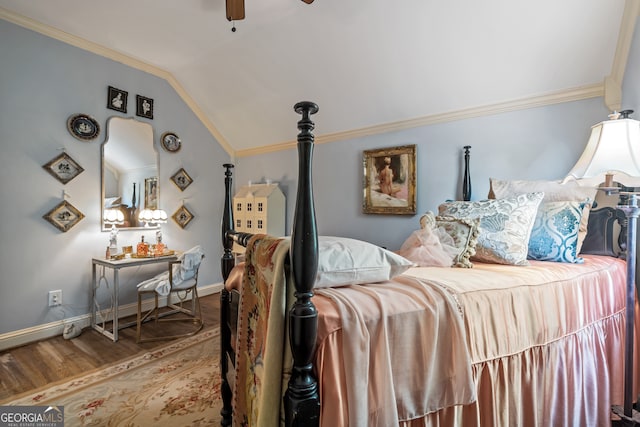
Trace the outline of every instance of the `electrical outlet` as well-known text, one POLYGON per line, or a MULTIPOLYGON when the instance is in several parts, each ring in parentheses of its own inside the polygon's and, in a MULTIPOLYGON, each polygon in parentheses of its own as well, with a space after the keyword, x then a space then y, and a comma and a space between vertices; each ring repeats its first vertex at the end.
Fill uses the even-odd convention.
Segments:
POLYGON ((62 304, 62 290, 56 290, 54 291, 49 291, 48 298, 48 304, 50 307, 53 306, 57 306, 62 304))

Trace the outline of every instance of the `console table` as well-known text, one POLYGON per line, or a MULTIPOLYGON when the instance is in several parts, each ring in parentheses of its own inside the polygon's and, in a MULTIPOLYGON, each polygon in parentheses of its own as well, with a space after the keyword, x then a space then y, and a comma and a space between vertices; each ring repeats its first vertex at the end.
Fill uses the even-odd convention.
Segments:
POLYGON ((129 258, 118 260, 92 258, 92 292, 91 315, 91 327, 114 341, 118 341, 118 330, 135 324, 137 322, 132 322, 120 325, 118 320, 119 292, 119 271, 124 268, 156 264, 161 263, 169 263, 178 259, 176 255, 144 258, 129 258), (111 292, 112 306, 108 309, 100 309, 96 299, 96 294, 98 289, 103 283, 111 292), (113 273, 112 278, 112 283, 109 282, 105 270, 107 268, 111 269, 113 273), (105 326, 111 320, 112 326, 110 330, 105 326), (102 266, 102 272, 98 277, 98 267, 102 266), (100 315, 100 321, 96 318, 100 315))

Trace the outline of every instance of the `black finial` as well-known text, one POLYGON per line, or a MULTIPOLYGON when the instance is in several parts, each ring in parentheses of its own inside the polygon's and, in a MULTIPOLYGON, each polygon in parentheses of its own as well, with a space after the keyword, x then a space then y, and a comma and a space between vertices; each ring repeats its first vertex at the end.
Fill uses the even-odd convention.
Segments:
POLYGON ((635 110, 628 109, 626 110, 619 111, 622 119, 627 119, 634 111, 635 110))

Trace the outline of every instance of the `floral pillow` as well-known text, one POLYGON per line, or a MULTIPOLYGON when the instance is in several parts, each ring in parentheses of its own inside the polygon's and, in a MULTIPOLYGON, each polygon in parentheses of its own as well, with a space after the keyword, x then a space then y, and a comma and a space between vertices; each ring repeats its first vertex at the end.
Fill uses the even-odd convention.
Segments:
POLYGON ((471 259, 483 262, 514 265, 528 265, 527 257, 529 240, 539 204, 545 194, 541 192, 523 194, 510 198, 485 200, 470 202, 456 201, 443 203, 439 207, 439 215, 450 216, 457 218, 479 220, 476 253, 471 259))
POLYGON ((490 185, 489 198, 499 198, 512 197, 520 194, 534 192, 544 192, 543 202, 570 201, 585 202, 581 219, 578 237, 577 248, 579 254, 583 242, 587 234, 588 222, 590 210, 598 192, 595 187, 581 186, 575 181, 570 181, 566 182, 560 181, 534 180, 503 180, 490 178, 490 185))
POLYGON ((448 235, 452 237, 455 247, 459 250, 453 261, 453 266, 456 267, 470 268, 474 266, 469 259, 476 254, 476 248, 479 231, 479 219, 474 220, 440 215, 435 217, 437 227, 445 231, 448 235))
POLYGON ((583 263, 584 259, 578 256, 578 236, 581 219, 583 215, 584 203, 562 201, 558 202, 543 202, 539 207, 529 241, 528 258, 534 260, 573 263, 583 263))

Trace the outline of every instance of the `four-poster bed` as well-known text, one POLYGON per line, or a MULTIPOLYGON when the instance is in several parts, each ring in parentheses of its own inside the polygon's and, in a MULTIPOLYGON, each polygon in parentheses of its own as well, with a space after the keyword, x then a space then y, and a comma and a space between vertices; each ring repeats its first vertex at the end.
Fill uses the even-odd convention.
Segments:
MULTIPOLYGON (((490 252, 481 218, 453 218, 458 213, 492 207, 515 235, 520 231, 510 218, 530 217, 529 233, 535 233, 533 218, 543 208, 583 210, 584 202, 568 201, 555 184, 512 197, 496 184, 497 200, 464 205, 453 202, 441 205, 438 221, 463 229, 476 227, 478 250, 466 252, 466 268, 418 266, 393 253, 365 242, 317 235, 312 188, 313 123, 309 117, 319 109, 314 103, 302 102, 293 107, 300 114, 298 142, 299 173, 293 232, 290 239, 235 232, 231 202, 232 164, 224 164, 226 193, 222 227, 224 253, 221 264, 226 286, 221 295, 222 385, 222 425, 342 426, 351 425, 382 426, 609 425, 611 404, 622 402, 625 287, 625 262, 613 256, 582 254, 575 248, 581 214, 576 217, 570 262, 517 259, 517 241, 501 241, 508 253, 490 252), (246 247, 245 261, 236 265, 232 248, 234 241, 246 247), (344 267, 345 258, 357 265, 350 269, 344 267)), ((589 228, 605 227, 596 216, 589 218, 589 228)), ((580 199, 585 191, 578 186, 568 191, 580 199)), ((465 174, 468 170, 468 150, 466 146, 465 174)), ((465 179, 465 199, 471 184, 465 179)))

